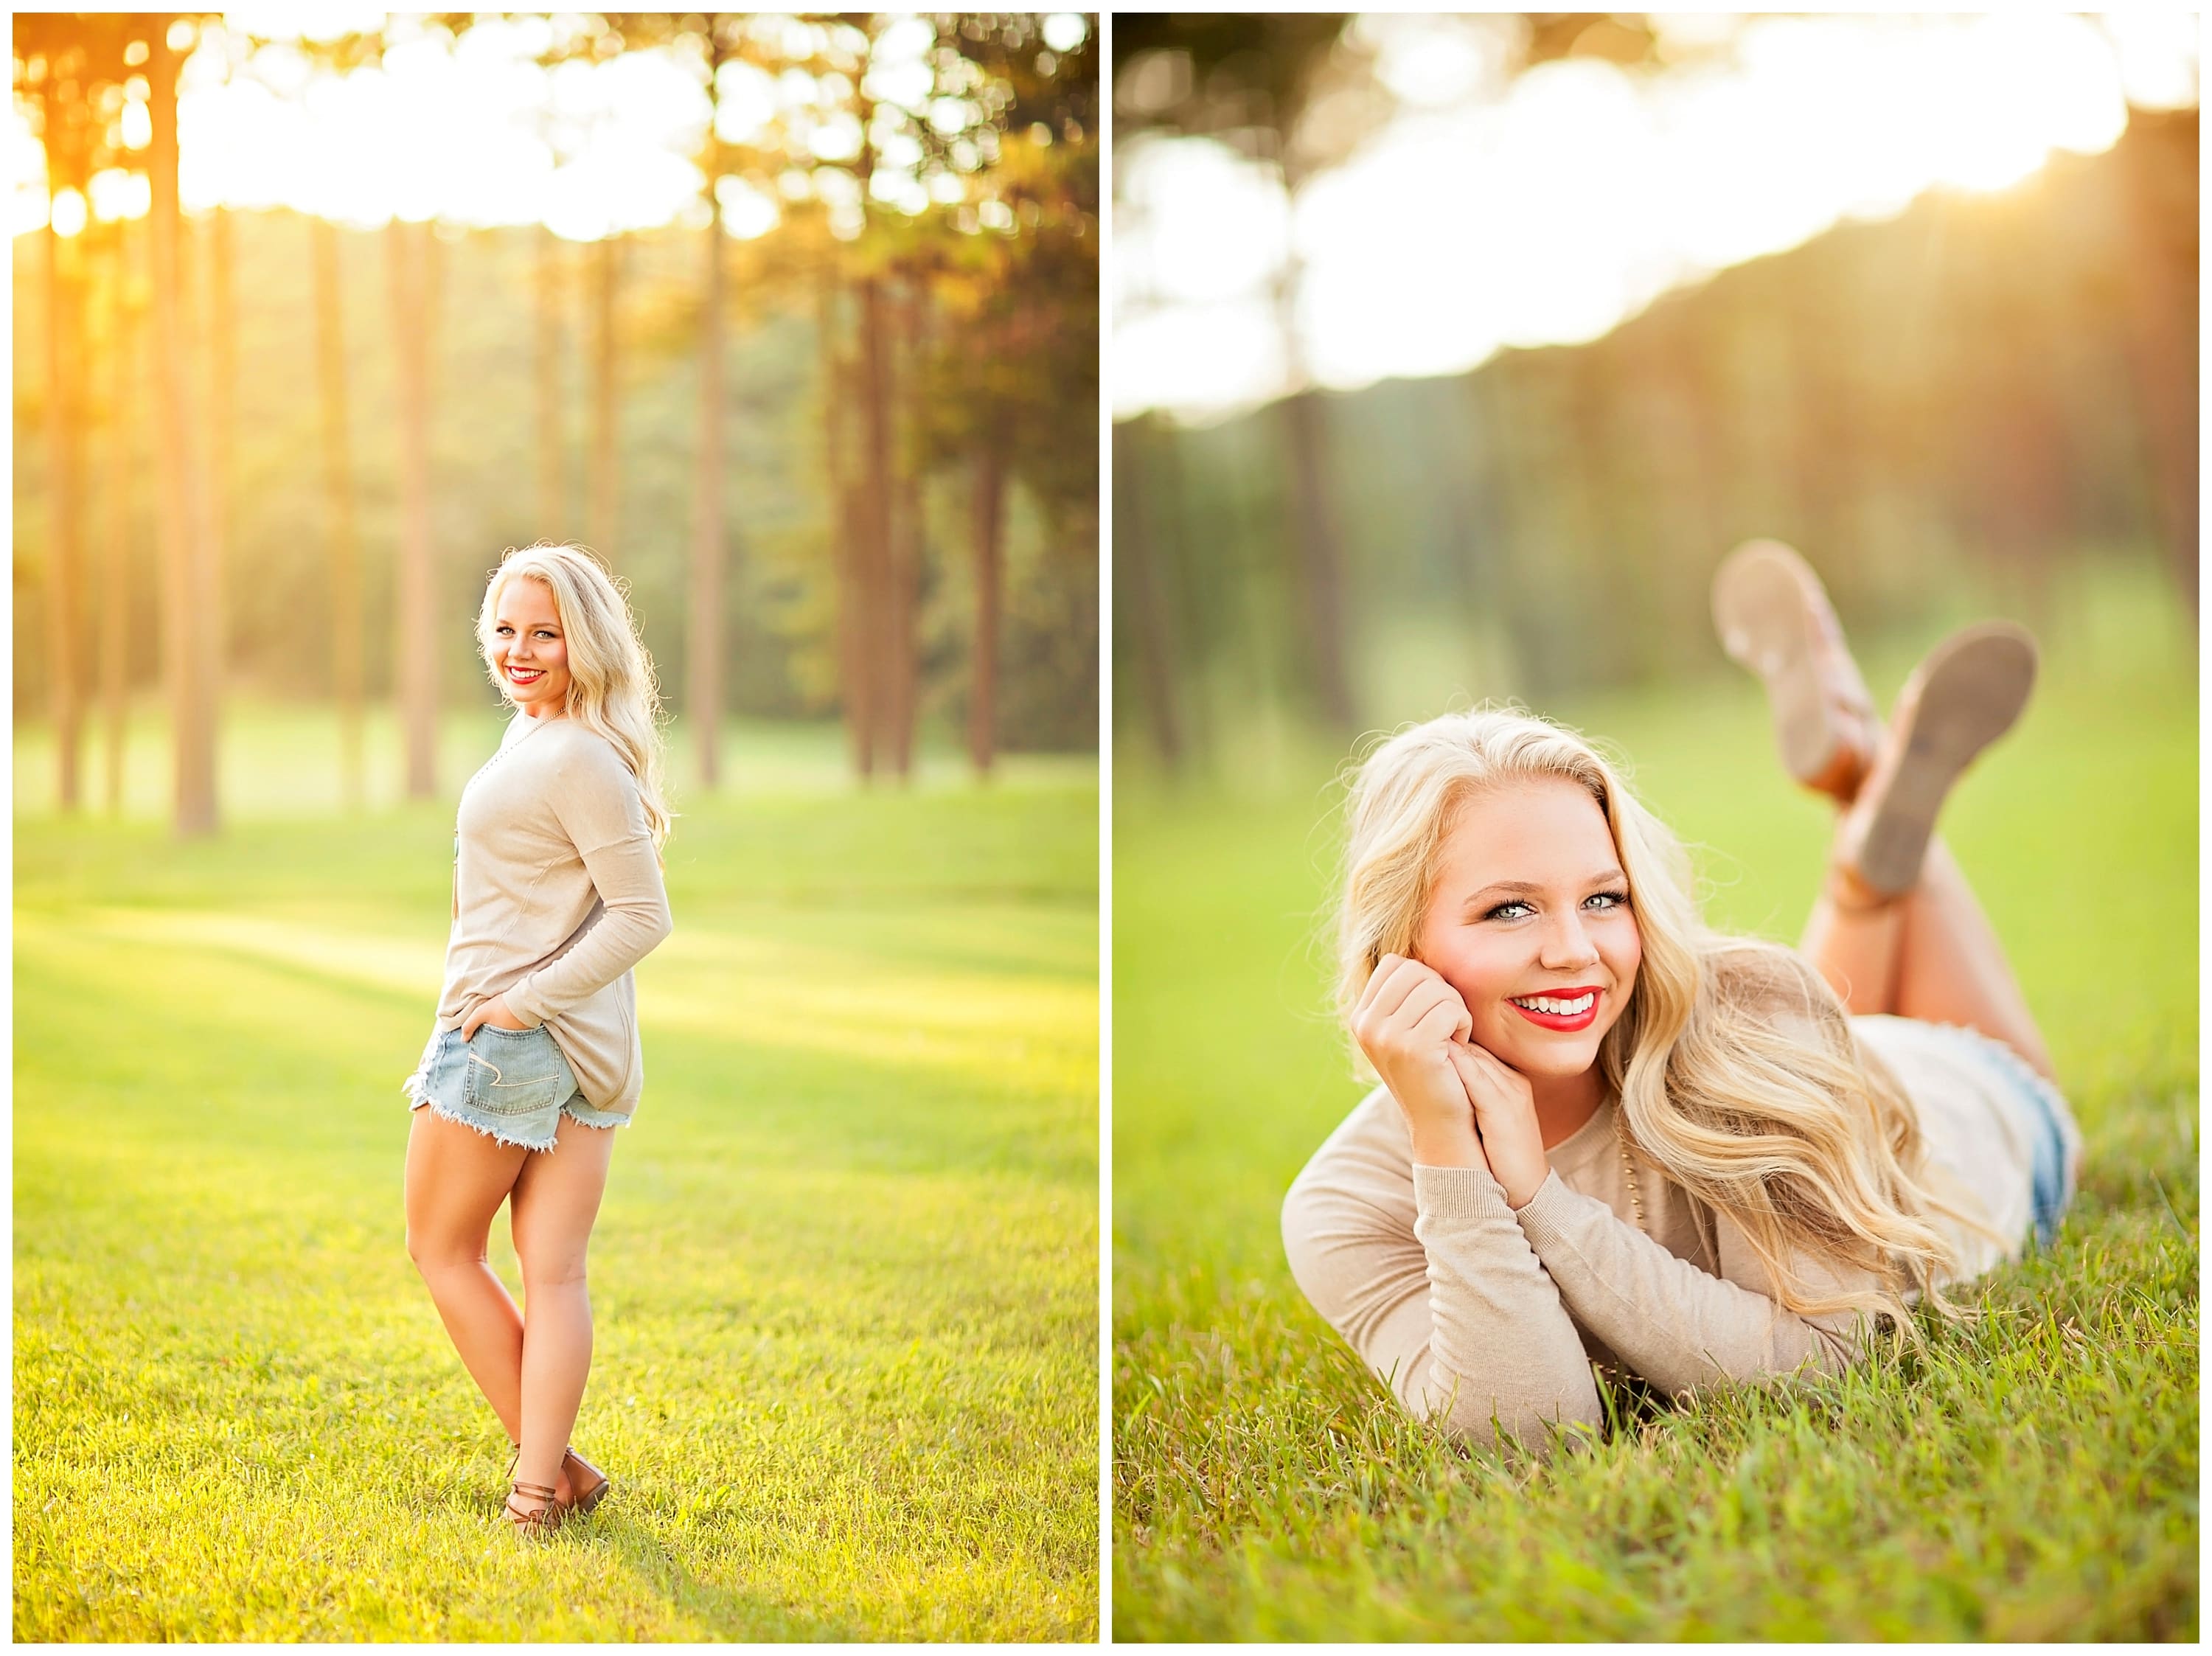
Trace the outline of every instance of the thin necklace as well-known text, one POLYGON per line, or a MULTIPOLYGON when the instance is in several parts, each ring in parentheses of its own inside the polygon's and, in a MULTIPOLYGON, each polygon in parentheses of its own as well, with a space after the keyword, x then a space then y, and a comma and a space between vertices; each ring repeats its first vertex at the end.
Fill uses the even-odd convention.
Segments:
MULTIPOLYGON (((510 743, 502 739, 502 744, 469 779, 463 788, 464 796, 491 770, 498 766, 507 756, 552 720, 552 715, 542 715, 531 722, 532 727, 524 731, 510 743)), ((458 864, 460 836, 457 820, 453 840, 454 861, 458 864)))
POLYGON ((1616 1135, 1632 1203, 1635 1225, 1641 1233, 1646 1231, 1644 1213, 1623 1113, 1617 1100, 1615 1105, 1616 1135))
POLYGON ((532 717, 526 716, 518 712, 511 724, 522 723, 528 726, 507 747, 511 749, 556 720, 560 715, 544 713, 532 717))
MULTIPOLYGON (((554 720, 552 715, 543 715, 527 721, 527 727, 510 741, 502 739, 502 743, 476 774, 479 776, 495 767, 517 748, 554 720)), ((513 729, 515 724, 523 722, 524 716, 518 713, 508 729, 513 729)))

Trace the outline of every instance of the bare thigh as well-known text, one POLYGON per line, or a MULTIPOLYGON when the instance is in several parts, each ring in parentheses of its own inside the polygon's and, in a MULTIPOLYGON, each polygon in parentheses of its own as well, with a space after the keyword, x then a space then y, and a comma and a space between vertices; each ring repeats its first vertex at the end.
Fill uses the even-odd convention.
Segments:
POLYGON ((526 1148, 502 1143, 422 1106, 413 1109, 404 1168, 404 1204, 409 1254, 421 1265, 474 1262, 485 1257, 491 1222, 532 1157, 526 1148))
POLYGON ((563 1113, 557 1125, 555 1149, 550 1153, 530 1153, 514 1183, 510 1214, 511 1234, 526 1288, 533 1282, 548 1285, 584 1280, 586 1247, 605 1186, 617 1129, 588 1127, 563 1113))
POLYGON ((1923 879, 1906 897, 1904 943, 1899 963, 1896 1010, 1904 1016, 1972 1028, 2009 1046, 2046 1079, 2056 1079, 2051 1059, 1996 932, 1947 847, 1939 840, 1931 841, 1923 879))

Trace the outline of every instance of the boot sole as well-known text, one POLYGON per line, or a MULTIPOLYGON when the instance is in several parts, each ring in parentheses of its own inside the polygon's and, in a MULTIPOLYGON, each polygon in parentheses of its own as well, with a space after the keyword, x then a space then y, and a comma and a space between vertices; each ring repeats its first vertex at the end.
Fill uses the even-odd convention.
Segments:
POLYGON ((2036 675, 2037 651, 2028 633, 2008 623, 1986 623, 1959 633, 1938 646, 1920 670, 1917 700, 1898 761, 1875 804, 1855 859, 1858 876, 1869 887, 1893 896, 1915 885, 1942 803, 1961 773, 1982 751, 2011 727, 2026 705, 2036 675))
POLYGON ((1800 555, 1776 541, 1753 541, 1734 550, 1716 572, 1711 589, 1713 620, 1725 653, 1762 679, 1768 692, 1779 757, 1792 777, 1808 786, 1822 787, 1835 782, 1849 759, 1818 661, 1821 632, 1814 607, 1826 602, 1817 577, 1800 555))

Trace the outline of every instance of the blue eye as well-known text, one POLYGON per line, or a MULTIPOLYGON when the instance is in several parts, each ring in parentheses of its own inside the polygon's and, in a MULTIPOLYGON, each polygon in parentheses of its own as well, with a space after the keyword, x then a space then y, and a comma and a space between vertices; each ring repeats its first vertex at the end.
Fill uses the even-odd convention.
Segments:
MULTIPOLYGON (((1621 889, 1594 894, 1584 901, 1583 908, 1600 913, 1608 913, 1628 906, 1628 894, 1621 889)), ((1533 905, 1520 900, 1511 900, 1495 906, 1480 916, 1484 920, 1514 919, 1535 913, 1533 905)))

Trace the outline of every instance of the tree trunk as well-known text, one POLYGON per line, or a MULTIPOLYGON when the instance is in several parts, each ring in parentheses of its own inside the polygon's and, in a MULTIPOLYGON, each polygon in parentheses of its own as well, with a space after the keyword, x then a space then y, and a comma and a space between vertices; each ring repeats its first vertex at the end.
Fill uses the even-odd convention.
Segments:
POLYGON ((228 210, 218 205, 210 216, 209 420, 210 433, 210 467, 208 494, 209 537, 204 578, 209 595, 207 646, 214 657, 218 689, 227 666, 227 593, 224 570, 234 530, 234 415, 236 357, 232 221, 228 210))
POLYGON ((863 646, 860 664, 868 682, 872 754, 890 758, 885 739, 889 733, 889 669, 894 647, 891 627, 891 513, 893 495, 889 304, 880 277, 865 277, 860 287, 861 355, 859 385, 862 424, 860 487, 861 523, 857 548, 863 646))
POLYGON ((616 318, 619 242, 611 233, 594 246, 593 361, 591 443, 588 480, 587 532, 592 549, 612 563, 618 523, 618 458, 616 318))
POLYGON ((436 789, 437 624, 428 467, 428 225, 410 225, 394 219, 386 229, 397 353, 402 514, 396 611, 395 690, 405 752, 407 796, 411 798, 429 798, 436 789))
POLYGON ((972 765, 979 779, 988 779, 995 755, 996 701, 1003 567, 1003 537, 1006 475, 1003 433, 995 424, 988 429, 974 458, 971 505, 975 609, 971 650, 971 688, 969 713, 969 743, 972 765))
POLYGON ((124 219, 115 224, 115 259, 109 306, 107 464, 102 544, 98 665, 105 742, 105 807, 111 817, 120 815, 123 802, 127 726, 129 622, 133 585, 129 567, 131 486, 138 471, 132 441, 143 386, 140 343, 131 290, 131 221, 124 219))
MULTIPOLYGON (((1294 251, 1276 282, 1273 296, 1276 319, 1294 392, 1279 403, 1291 498, 1291 531, 1307 644, 1308 689, 1324 722, 1338 733, 1349 733, 1356 723, 1346 658, 1345 587, 1340 532, 1324 422, 1325 412, 1317 393, 1309 387, 1304 346, 1297 327, 1295 304, 1303 279, 1303 263, 1294 251)), ((1303 180, 1298 170, 1285 165, 1285 183, 1293 199, 1303 180)))
MULTIPOLYGON (((58 808, 73 814, 81 804, 79 773, 83 706, 81 666, 82 444, 81 259, 53 227, 44 231, 46 316, 48 477, 47 582, 51 700, 57 745, 58 808)), ((50 155, 50 188, 72 187, 75 172, 67 155, 50 155)), ((62 133, 68 130, 48 96, 46 127, 58 152, 63 149, 62 133)))
POLYGON ((917 627, 921 573, 927 549, 920 368, 926 346, 927 303, 915 283, 897 307, 902 360, 885 393, 893 409, 904 409, 904 440, 893 453, 895 503, 890 526, 884 604, 889 646, 886 654, 888 745, 895 770, 903 783, 911 780, 919 694, 917 627))
POLYGON ((1133 637, 1156 750, 1171 774, 1182 767, 1185 748, 1180 701, 1181 686, 1173 634, 1175 609, 1164 600, 1158 568, 1164 546, 1163 525, 1174 521, 1180 534, 1181 495, 1168 465, 1151 464, 1152 453, 1175 440, 1147 418, 1124 425, 1114 438, 1112 476, 1116 501, 1114 571, 1117 585, 1127 591, 1129 602, 1116 635, 1133 637))
MULTIPOLYGON (((722 494, 724 240, 719 206, 710 179, 708 192, 710 217, 705 230, 707 263, 702 332, 697 445, 695 460, 693 529, 686 670, 686 712, 694 727, 700 787, 711 792, 719 783, 719 723, 722 703, 724 536, 722 494)), ((710 59, 719 64, 720 51, 710 49, 710 59)))
POLYGON ((861 518, 850 475, 847 441, 853 397, 852 376, 838 350, 837 291, 834 278, 826 272, 817 289, 818 373, 822 385, 829 551, 836 597, 837 660, 841 703, 854 773, 865 779, 871 773, 872 755, 866 682, 864 634, 858 549, 861 518))
POLYGON ((311 218, 319 372, 319 379, 328 537, 327 550, 332 666, 338 712, 342 795, 348 810, 358 810, 366 800, 363 740, 363 624, 346 412, 346 362, 337 231, 326 218, 311 218))
POLYGON ((560 399, 560 243, 550 229, 541 224, 537 232, 535 379, 538 521, 535 539, 555 541, 565 540, 568 518, 565 481, 562 470, 562 410, 560 399))
MULTIPOLYGON (((865 481, 851 480, 844 487, 840 509, 845 526, 841 573, 843 597, 840 613, 847 617, 852 654, 848 693, 855 772, 864 783, 872 779, 879 756, 880 710, 880 673, 874 634, 872 581, 867 549, 870 533, 870 491, 865 481)), ((856 373, 845 376, 848 385, 858 386, 856 373)))
POLYGON ((183 281, 185 270, 179 197, 176 107, 177 58, 156 30, 148 66, 152 133, 149 156, 153 253, 152 286, 157 385, 156 439, 161 478, 164 652, 173 737, 175 827, 181 836, 212 834, 217 826, 214 737, 217 696, 206 614, 208 547, 205 483, 198 464, 183 281))
POLYGON ((1279 403, 1287 452, 1285 462, 1291 491, 1291 516, 1308 645, 1309 687, 1322 718, 1334 731, 1349 731, 1357 722, 1346 664, 1344 587, 1341 552, 1322 408, 1316 392, 1303 390, 1279 403))

